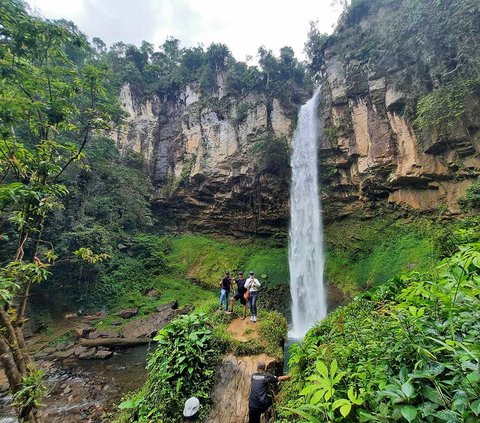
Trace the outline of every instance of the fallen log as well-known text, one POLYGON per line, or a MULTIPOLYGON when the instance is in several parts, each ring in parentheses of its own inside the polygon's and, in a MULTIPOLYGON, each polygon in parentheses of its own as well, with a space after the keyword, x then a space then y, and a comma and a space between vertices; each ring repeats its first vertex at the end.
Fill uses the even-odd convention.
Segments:
POLYGON ((80 339, 80 344, 85 347, 91 348, 96 347, 128 347, 145 344, 146 344, 152 341, 149 339, 125 338, 98 338, 94 339, 80 339))

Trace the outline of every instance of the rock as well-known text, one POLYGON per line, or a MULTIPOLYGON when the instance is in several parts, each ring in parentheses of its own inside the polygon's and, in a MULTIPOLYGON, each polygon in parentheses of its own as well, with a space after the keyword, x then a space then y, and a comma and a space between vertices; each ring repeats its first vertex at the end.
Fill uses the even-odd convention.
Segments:
POLYGON ((68 393, 72 392, 72 388, 69 386, 65 387, 65 388, 63 392, 65 394, 70 394, 68 393))
POLYGON ((82 338, 87 338, 90 333, 96 330, 95 329, 95 328, 87 326, 88 327, 83 327, 75 328, 74 333, 77 337, 82 338))
POLYGON ((50 347, 46 347, 48 348, 44 348, 42 352, 46 354, 50 354, 56 351, 56 348, 50 347))
POLYGON ((145 294, 146 297, 153 298, 157 298, 161 295, 160 294, 156 289, 149 289, 145 294))
POLYGON ((88 359, 93 358, 96 352, 96 349, 94 348, 85 348, 85 351, 78 355, 78 358, 81 359, 88 359))
POLYGON ((63 351, 57 351, 54 355, 58 358, 67 358, 72 356, 75 355, 75 348, 70 348, 70 349, 63 351))
POLYGON ((175 309, 178 305, 176 301, 168 304, 157 307, 157 313, 149 316, 144 317, 128 323, 124 326, 123 335, 126 338, 152 338, 159 330, 173 319, 176 315, 175 309))
POLYGON ((113 326, 119 326, 123 324, 123 322, 119 320, 114 320, 116 321, 112 321, 111 324, 113 326))
POLYGON ((118 332, 100 331, 98 333, 98 337, 101 338, 114 338, 121 337, 121 333, 120 335, 118 332))
POLYGON ((77 356, 79 356, 84 353, 89 349, 80 345, 78 345, 74 347, 74 354, 77 356))
POLYGON ((113 355, 113 351, 105 350, 100 350, 95 353, 94 358, 99 359, 104 359, 108 358, 113 355))
POLYGON ((118 312, 117 315, 118 316, 122 318, 127 319, 137 315, 139 311, 139 308, 133 308, 129 309, 124 309, 118 312))
POLYGON ((178 302, 176 301, 174 301, 169 303, 157 306, 156 308, 157 312, 161 313, 165 311, 166 310, 176 310, 178 307, 178 302))

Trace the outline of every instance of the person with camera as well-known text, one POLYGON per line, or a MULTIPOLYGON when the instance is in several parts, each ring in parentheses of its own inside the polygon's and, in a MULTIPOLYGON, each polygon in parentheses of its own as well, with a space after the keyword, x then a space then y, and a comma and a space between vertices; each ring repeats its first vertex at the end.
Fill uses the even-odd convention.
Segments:
POLYGON ((261 285, 259 281, 255 277, 254 271, 249 271, 249 277, 246 282, 245 286, 246 285, 248 293, 251 317, 250 316, 250 321, 255 323, 257 320, 257 303, 259 291, 261 285))

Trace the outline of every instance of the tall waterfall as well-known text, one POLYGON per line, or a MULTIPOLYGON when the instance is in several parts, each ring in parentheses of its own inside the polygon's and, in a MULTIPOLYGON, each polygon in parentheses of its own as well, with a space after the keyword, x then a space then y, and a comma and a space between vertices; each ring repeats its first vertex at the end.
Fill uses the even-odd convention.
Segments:
POLYGON ((319 136, 319 129, 317 112, 320 92, 319 88, 310 100, 301 107, 298 118, 298 124, 293 137, 293 154, 291 160, 292 174, 291 195, 291 222, 289 236, 289 252, 290 286, 292 301, 292 327, 290 337, 301 338, 314 323, 327 315, 326 294, 323 279, 324 265, 323 242, 323 230, 321 218, 321 208, 318 184, 317 143, 319 136))

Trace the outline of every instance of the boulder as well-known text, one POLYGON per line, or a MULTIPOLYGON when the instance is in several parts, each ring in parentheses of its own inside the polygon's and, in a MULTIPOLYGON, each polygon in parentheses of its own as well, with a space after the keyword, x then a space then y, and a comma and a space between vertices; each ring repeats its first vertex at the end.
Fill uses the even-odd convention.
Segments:
POLYGON ((87 326, 83 327, 79 327, 74 329, 74 333, 76 337, 83 338, 87 338, 90 333, 96 330, 95 329, 95 328, 87 326))
POLYGON ((152 298, 156 298, 160 297, 160 293, 155 289, 149 289, 145 294, 146 297, 152 298))
POLYGON ((100 350, 96 352, 93 358, 100 359, 104 359, 108 358, 113 355, 113 351, 107 350, 100 350))
POLYGON ((78 345, 74 347, 74 354, 77 356, 79 356, 84 353, 89 349, 80 345, 78 345))
POLYGON ((172 301, 172 302, 165 304, 160 305, 156 307, 157 312, 161 313, 165 311, 166 310, 176 310, 178 307, 178 302, 176 301, 172 301))
POLYGON ((118 316, 122 318, 127 319, 137 315, 139 311, 139 308, 133 308, 129 309, 124 309, 118 312, 117 315, 118 316))
POLYGON ((70 349, 62 351, 57 351, 54 355, 58 358, 64 358, 73 357, 71 356, 75 355, 75 350, 74 348, 70 348, 70 349))
POLYGON ((126 338, 152 338, 160 329, 171 321, 176 315, 177 302, 173 302, 157 307, 157 313, 128 323, 124 326, 123 335, 126 338))
POLYGON ((96 349, 94 348, 85 348, 85 351, 81 353, 78 357, 80 359, 88 359, 93 358, 96 352, 96 349))

